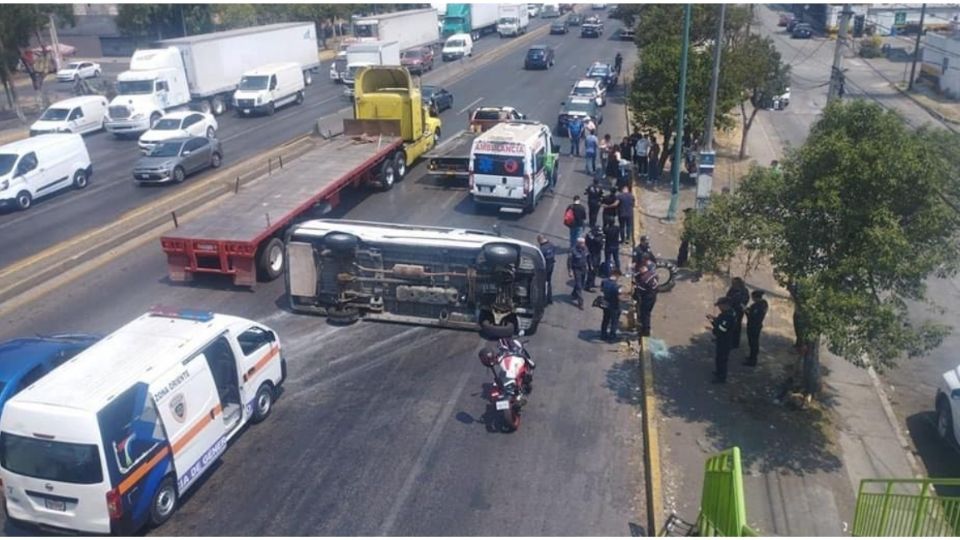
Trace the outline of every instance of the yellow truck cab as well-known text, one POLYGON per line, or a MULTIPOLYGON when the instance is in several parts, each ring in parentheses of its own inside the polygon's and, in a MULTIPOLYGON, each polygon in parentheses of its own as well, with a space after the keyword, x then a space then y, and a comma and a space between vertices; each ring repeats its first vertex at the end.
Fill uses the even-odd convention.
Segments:
MULTIPOLYGON (((373 66, 361 70, 357 75, 355 85, 354 115, 356 120, 387 121, 400 121, 400 134, 404 142, 405 166, 409 166, 435 146, 439 140, 441 131, 441 120, 430 115, 426 106, 422 102, 420 89, 415 86, 407 69, 399 66, 373 66)), ((405 176, 406 170, 396 170, 399 177, 405 176)))

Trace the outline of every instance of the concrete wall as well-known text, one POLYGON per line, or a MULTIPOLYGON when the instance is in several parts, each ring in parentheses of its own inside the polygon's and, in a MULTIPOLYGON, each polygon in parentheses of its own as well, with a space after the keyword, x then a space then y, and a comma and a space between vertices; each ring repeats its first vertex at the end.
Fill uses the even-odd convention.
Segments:
POLYGON ((960 98, 960 34, 954 34, 950 35, 931 32, 925 35, 922 44, 922 71, 938 77, 938 88, 944 95, 955 99, 960 98))

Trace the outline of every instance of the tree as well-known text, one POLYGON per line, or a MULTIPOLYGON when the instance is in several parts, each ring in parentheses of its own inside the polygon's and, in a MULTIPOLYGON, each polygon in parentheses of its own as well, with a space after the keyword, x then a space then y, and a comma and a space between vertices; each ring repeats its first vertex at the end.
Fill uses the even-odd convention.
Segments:
POLYGON ((212 18, 218 30, 226 30, 254 26, 260 23, 257 6, 250 4, 237 4, 220 4, 216 5, 212 18))
POLYGON ((702 214, 690 220, 684 233, 694 246, 693 265, 702 270, 718 270, 720 261, 729 261, 738 249, 768 253, 777 281, 791 293, 795 310, 794 328, 802 357, 804 390, 812 395, 820 388, 818 348, 822 337, 832 352, 861 367, 867 362, 880 368, 894 364, 901 356, 916 357, 940 345, 949 328, 929 321, 912 321, 907 310, 907 301, 925 301, 926 281, 931 276, 950 277, 960 268, 960 246, 956 241, 960 226, 960 215, 949 198, 960 192, 960 137, 943 131, 908 131, 901 118, 873 103, 839 101, 828 105, 803 147, 788 154, 780 171, 756 167, 742 182, 736 194, 720 195, 702 214), (710 224, 723 223, 751 242, 731 242, 729 235, 707 232, 710 224))
POLYGON ((743 126, 738 159, 744 159, 749 132, 759 111, 771 106, 773 98, 783 94, 789 84, 790 66, 783 63, 782 59, 773 42, 769 37, 762 37, 756 34, 750 34, 737 41, 724 56, 723 77, 728 85, 734 86, 731 90, 740 92, 739 107, 743 126), (747 107, 748 103, 751 109, 748 115, 747 107))
MULTIPOLYGON (((0 4, 0 78, 3 82, 9 105, 16 110, 18 116, 23 120, 23 115, 19 107, 12 74, 18 63, 22 60, 21 49, 29 47, 32 38, 36 38, 40 45, 44 45, 46 40, 41 37, 41 32, 49 25, 50 15, 70 25, 74 24, 72 6, 67 4, 0 4)), ((46 73, 41 74, 30 71, 35 86, 38 90, 46 73)), ((24 62, 29 71, 33 69, 28 62, 24 62)))
POLYGON ((159 40, 167 38, 180 37, 213 31, 212 4, 119 4, 116 22, 118 28, 124 35, 149 37, 159 40))

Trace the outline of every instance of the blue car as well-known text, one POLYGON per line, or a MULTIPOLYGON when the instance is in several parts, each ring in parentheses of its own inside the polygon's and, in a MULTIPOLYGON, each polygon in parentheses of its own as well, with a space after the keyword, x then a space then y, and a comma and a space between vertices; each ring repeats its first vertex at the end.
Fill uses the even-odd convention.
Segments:
POLYGON ((97 342, 101 337, 87 334, 63 334, 65 335, 43 336, 14 339, 0 344, 0 411, 9 399, 41 378, 55 368, 97 342))

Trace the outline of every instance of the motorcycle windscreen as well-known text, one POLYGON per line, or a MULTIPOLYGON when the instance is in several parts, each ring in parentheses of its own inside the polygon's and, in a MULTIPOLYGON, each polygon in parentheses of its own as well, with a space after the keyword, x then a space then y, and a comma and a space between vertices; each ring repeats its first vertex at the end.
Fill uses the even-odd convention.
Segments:
POLYGON ((521 356, 508 355, 503 357, 499 364, 499 375, 503 381, 516 379, 518 378, 523 367, 524 367, 525 361, 521 356))

